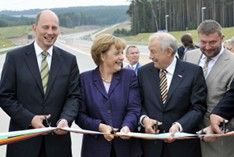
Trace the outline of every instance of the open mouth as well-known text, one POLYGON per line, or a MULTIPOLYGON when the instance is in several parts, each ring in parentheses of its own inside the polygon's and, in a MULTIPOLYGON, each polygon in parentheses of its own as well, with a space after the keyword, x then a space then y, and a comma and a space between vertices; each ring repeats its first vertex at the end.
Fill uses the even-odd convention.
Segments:
POLYGON ((44 39, 48 42, 50 42, 54 40, 54 37, 46 36, 44 36, 44 39))

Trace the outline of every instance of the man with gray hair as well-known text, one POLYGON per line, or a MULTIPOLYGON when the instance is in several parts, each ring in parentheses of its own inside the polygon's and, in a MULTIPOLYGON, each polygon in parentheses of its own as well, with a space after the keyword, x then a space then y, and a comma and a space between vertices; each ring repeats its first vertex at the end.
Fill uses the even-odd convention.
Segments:
MULTIPOLYGON (((207 127, 211 124, 209 118, 211 112, 221 99, 226 91, 230 88, 231 83, 234 77, 234 73, 233 69, 234 65, 234 55, 223 48, 222 44, 224 37, 222 33, 222 28, 219 23, 214 20, 205 20, 197 28, 200 45, 200 49, 193 50, 186 53, 184 59, 186 61, 197 64, 203 67, 204 74, 206 78, 206 82, 208 90, 207 105, 208 109, 202 122, 201 127, 207 133, 212 133, 211 127, 207 127)), ((202 155, 205 157, 234 157, 234 148, 233 150, 234 138, 232 137, 224 137, 226 138, 221 138, 211 143, 201 142, 202 150, 202 155)), ((229 124, 230 129, 234 129, 233 120, 229 124)))
MULTIPOLYGON (((177 49, 177 41, 171 34, 163 32, 158 32, 151 35, 149 39, 149 43, 150 57, 152 62, 141 67, 138 72, 139 85, 142 99, 142 114, 140 121, 145 133, 163 133, 167 132, 171 133, 172 138, 176 132, 182 132, 195 133, 198 129, 198 125, 206 111, 206 86, 205 81, 201 67, 193 64, 184 62, 176 58, 175 56, 177 49), (160 125, 156 124, 163 123, 160 125)), ((171 138, 164 141, 158 140, 142 140, 143 146, 144 157, 199 157, 201 156, 200 143, 199 139, 173 141, 175 140, 171 138)))

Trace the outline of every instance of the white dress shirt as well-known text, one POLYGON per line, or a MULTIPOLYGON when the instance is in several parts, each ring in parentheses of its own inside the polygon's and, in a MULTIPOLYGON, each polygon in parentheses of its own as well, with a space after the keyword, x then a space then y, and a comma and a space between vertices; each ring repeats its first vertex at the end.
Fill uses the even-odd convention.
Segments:
MULTIPOLYGON (((34 45, 34 46, 36 54, 37 61, 39 69, 40 70, 42 59, 42 54, 41 53, 45 50, 42 50, 39 46, 35 40, 34 45)), ((50 70, 52 60, 53 48, 53 46, 52 46, 47 50, 48 54, 48 55, 46 59, 50 70)))
MULTIPOLYGON (((165 69, 167 71, 166 75, 167 81, 167 89, 169 92, 169 90, 172 80, 176 66, 177 60, 178 59, 174 56, 173 60, 169 66, 165 69)), ((146 116, 148 115, 142 115, 140 118, 139 124, 140 123, 144 128, 143 122, 144 118, 148 117, 146 116)), ((176 122, 172 123, 175 124, 177 124, 179 128, 179 131, 182 132, 183 130, 183 129, 180 123, 176 122)))
MULTIPOLYGON (((215 64, 219 57, 220 57, 224 50, 224 49, 222 46, 220 53, 214 57, 210 58, 211 59, 208 63, 208 67, 207 70, 208 68, 207 75, 204 77, 207 78, 211 70, 215 64)), ((204 67, 207 57, 206 57, 203 53, 199 62, 199 66, 204 67)))

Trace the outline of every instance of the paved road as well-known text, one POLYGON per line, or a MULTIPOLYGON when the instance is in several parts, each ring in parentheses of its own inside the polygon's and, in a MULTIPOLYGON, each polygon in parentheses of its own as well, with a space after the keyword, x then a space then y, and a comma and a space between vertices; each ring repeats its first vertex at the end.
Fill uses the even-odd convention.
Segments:
MULTIPOLYGON (((56 43, 58 46, 76 55, 77 60, 80 71, 81 72, 88 70, 89 70, 95 67, 95 65, 92 60, 90 56, 86 53, 79 51, 78 51, 71 47, 64 45, 66 44, 60 43, 56 43)), ((80 150, 81 146, 82 136, 78 134, 72 134, 72 143, 73 157, 80 157, 80 150)), ((9 122, 9 118, 0 108, 0 132, 6 132, 8 129, 9 122)), ((2 71, 2 67, 5 59, 5 53, 4 55, 0 55, 0 72, 2 71)), ((5 155, 5 150, 6 146, 0 146, 0 157, 4 157, 5 155)), ((72 126, 72 127, 76 128, 77 127, 74 123, 72 126)))

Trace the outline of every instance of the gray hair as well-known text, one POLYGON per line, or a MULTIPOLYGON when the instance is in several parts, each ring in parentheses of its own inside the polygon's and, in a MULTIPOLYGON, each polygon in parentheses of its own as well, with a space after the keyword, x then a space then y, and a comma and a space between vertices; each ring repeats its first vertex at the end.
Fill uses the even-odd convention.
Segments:
POLYGON ((219 36, 222 36, 222 28, 221 26, 217 21, 209 19, 210 20, 205 20, 202 22, 200 24, 197 29, 199 35, 200 34, 204 34, 209 35, 209 34, 218 33, 219 36))
POLYGON ((163 51, 168 48, 171 48, 172 49, 174 54, 177 52, 178 46, 176 38, 172 35, 168 33, 164 32, 158 32, 157 33, 153 33, 151 36, 150 34, 149 41, 150 42, 154 41, 152 40, 157 40, 161 43, 160 44, 161 51, 163 51))

